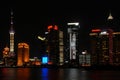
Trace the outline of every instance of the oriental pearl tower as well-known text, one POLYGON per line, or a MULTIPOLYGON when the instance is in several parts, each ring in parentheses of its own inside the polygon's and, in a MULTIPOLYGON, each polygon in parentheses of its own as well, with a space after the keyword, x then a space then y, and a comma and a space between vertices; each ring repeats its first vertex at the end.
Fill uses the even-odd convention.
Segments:
POLYGON ((15 55, 14 52, 14 35, 15 33, 13 27, 13 11, 11 9, 11 15, 10 28, 9 32, 10 36, 10 51, 9 56, 12 57, 15 55))

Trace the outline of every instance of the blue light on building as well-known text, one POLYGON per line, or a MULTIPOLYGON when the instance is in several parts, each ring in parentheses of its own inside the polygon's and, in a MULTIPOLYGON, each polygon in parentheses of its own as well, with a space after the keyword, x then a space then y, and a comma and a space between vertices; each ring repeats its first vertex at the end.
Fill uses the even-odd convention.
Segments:
POLYGON ((42 64, 47 64, 48 62, 48 57, 42 57, 42 64))

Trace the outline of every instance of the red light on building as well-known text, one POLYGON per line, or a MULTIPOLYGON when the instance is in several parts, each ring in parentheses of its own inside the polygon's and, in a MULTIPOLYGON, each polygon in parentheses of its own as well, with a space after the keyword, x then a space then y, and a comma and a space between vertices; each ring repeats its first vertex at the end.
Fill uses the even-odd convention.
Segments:
POLYGON ((54 27, 54 30, 58 30, 58 26, 56 24, 54 27))
POLYGON ((92 32, 101 32, 101 29, 92 29, 92 32))
POLYGON ((48 25, 48 30, 49 30, 54 27, 51 25, 49 27, 48 25))
POLYGON ((50 29, 57 30, 58 30, 58 26, 56 24, 55 26, 51 25, 47 27, 48 31, 52 30, 50 29))

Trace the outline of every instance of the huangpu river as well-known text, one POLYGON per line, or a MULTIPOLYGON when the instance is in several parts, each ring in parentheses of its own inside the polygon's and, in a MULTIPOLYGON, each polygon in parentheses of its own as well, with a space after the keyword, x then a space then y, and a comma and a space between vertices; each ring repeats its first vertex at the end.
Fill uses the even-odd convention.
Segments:
POLYGON ((120 80, 120 71, 118 70, 88 70, 77 68, 0 68, 0 80, 120 80))

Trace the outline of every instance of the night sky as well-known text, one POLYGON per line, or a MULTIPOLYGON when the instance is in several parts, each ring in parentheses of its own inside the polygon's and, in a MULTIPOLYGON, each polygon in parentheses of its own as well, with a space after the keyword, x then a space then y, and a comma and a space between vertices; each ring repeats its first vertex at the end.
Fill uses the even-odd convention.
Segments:
POLYGON ((36 1, 34 0, 33 1, 27 0, 29 1, 24 0, 20 0, 18 1, 14 1, 8 2, 6 1, 0 2, 0 53, 7 44, 9 47, 9 37, 10 19, 10 11, 12 8, 14 15, 14 19, 15 39, 15 48, 17 48, 17 43, 22 42, 27 42, 30 46, 30 55, 31 57, 35 56, 39 56, 42 53, 41 48, 42 50, 41 46, 44 44, 39 40, 37 38, 38 35, 43 35, 46 30, 48 25, 55 24, 62 30, 66 28, 66 26, 65 26, 67 23, 68 22, 76 21, 80 23, 80 27, 81 43, 81 48, 87 48, 86 43, 87 45, 89 41, 88 36, 88 34, 92 28, 96 27, 98 25, 104 25, 106 21, 110 11, 111 11, 117 25, 120 25, 120 11, 118 2, 114 2, 109 0, 85 0, 81 1, 71 0, 58 0, 54 1, 50 0, 46 1, 47 0, 41 1, 42 0, 34 2, 36 1))

